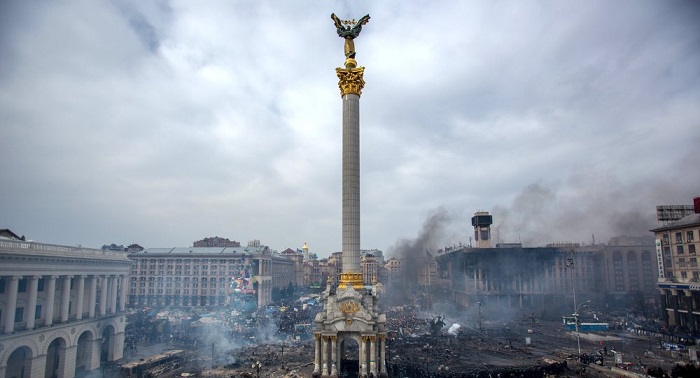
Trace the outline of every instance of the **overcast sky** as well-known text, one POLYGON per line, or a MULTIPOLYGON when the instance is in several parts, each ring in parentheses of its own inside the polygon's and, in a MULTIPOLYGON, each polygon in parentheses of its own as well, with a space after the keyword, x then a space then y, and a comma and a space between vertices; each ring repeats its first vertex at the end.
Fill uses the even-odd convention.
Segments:
POLYGON ((161 247, 187 246, 204 237, 221 236, 244 243, 255 238, 274 249, 299 248, 307 241, 311 251, 322 257, 341 249, 341 101, 334 68, 343 66, 343 40, 337 36, 330 14, 334 12, 342 19, 372 16, 355 42, 358 64, 366 67, 361 106, 361 180, 362 248, 391 251, 400 241, 417 237, 426 219, 439 212, 446 222, 438 244, 468 243, 471 232, 470 218, 478 209, 494 213, 494 241, 540 245, 554 241, 603 241, 620 234, 643 235, 656 226, 655 205, 690 204, 700 190, 700 10, 695 1, 219 1, 114 1, 1 1, 0 6, 0 226, 40 242, 97 247, 111 243, 161 247))

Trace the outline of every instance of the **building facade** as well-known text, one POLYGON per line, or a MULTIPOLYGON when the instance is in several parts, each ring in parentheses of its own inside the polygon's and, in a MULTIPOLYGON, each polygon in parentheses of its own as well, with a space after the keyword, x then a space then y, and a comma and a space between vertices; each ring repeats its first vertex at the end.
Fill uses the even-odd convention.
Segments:
POLYGON ((698 265, 697 253, 700 248, 700 197, 694 198, 694 213, 650 231, 655 234, 656 244, 656 261, 658 261, 658 284, 664 321, 669 326, 696 335, 700 332, 700 269, 698 265))
POLYGON ((126 253, 22 241, 3 237, 0 241, 0 339, 0 377, 73 377, 81 371, 91 371, 110 361, 123 358, 126 295, 130 262, 126 253))
POLYGON ((654 253, 654 241, 652 237, 645 238, 635 237, 615 237, 610 240, 607 245, 598 246, 594 249, 602 258, 600 266, 603 282, 603 286, 608 302, 625 303, 628 308, 636 308, 649 315, 656 312, 658 308, 657 277, 656 259, 654 253))
POLYGON ((246 296, 255 295, 258 307, 263 307, 271 302, 272 287, 285 288, 290 284, 294 285, 297 279, 293 260, 274 253, 268 247, 258 244, 254 246, 242 247, 211 247, 151 248, 128 255, 135 262, 131 270, 129 293, 129 303, 133 306, 173 306, 177 307, 208 306, 213 307, 230 305, 232 301, 241 299, 246 296))

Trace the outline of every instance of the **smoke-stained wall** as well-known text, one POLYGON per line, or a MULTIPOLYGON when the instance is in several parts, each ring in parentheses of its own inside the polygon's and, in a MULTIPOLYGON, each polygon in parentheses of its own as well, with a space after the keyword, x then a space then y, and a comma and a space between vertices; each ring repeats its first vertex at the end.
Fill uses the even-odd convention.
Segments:
POLYGON ((638 300, 637 295, 647 299, 655 297, 654 285, 649 284, 653 270, 650 259, 644 257, 645 250, 639 250, 639 259, 631 258, 638 253, 630 250, 625 255, 624 265, 610 266, 615 256, 619 256, 618 247, 601 246, 568 248, 552 247, 530 248, 492 248, 488 249, 464 248, 437 256, 439 281, 449 290, 450 300, 461 306, 468 307, 479 303, 499 307, 501 314, 534 312, 538 315, 547 318, 558 318, 574 311, 574 295, 577 305, 591 300, 589 308, 603 312, 626 309, 631 305, 644 312, 645 303, 631 303, 638 300), (650 272, 639 279, 639 272, 650 272))

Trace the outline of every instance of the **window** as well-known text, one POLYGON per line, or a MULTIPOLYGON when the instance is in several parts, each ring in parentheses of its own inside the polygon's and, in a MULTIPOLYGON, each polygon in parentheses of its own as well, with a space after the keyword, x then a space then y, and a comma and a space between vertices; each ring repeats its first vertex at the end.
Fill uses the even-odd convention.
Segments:
POLYGON ((678 260, 678 266, 681 267, 685 267, 685 259, 682 259, 682 258, 678 260))
POLYGON ((681 274, 681 278, 686 279, 687 277, 687 273, 686 271, 682 271, 681 274))
POLYGON ((696 255, 696 246, 692 244, 688 246, 690 256, 691 255, 696 255))
POLYGON ((23 278, 18 280, 18 292, 21 293, 26 292, 27 290, 27 280, 23 278))
POLYGON ((694 240, 694 235, 692 229, 691 231, 687 231, 686 236, 686 240, 688 243, 692 243, 694 240))
POLYGON ((675 240, 677 244, 683 243, 682 234, 681 232, 677 232, 676 234, 675 232, 675 240))
POLYGON ((15 311, 15 320, 14 318, 15 323, 20 322, 22 322, 24 318, 24 313, 23 315, 24 309, 23 307, 17 307, 15 311))
POLYGON ((669 256, 671 255, 670 248, 671 247, 664 247, 663 250, 664 256, 669 256))
POLYGON ((43 305, 36 305, 35 314, 35 319, 39 319, 41 318, 42 306, 43 305))
POLYGON ((698 280, 700 277, 700 273, 698 271, 694 271, 692 272, 693 278, 693 279, 698 280))
POLYGON ((670 238, 669 234, 665 234, 663 235, 663 239, 662 241, 663 245, 669 245, 670 243, 670 238))
POLYGON ((677 248, 677 254, 680 255, 684 254, 684 250, 683 245, 678 245, 677 248))
POLYGON ((695 258, 690 258, 690 267, 697 267, 697 259, 695 258))
POLYGON ((38 287, 37 291, 40 292, 44 291, 44 279, 42 278, 41 277, 38 281, 38 287))

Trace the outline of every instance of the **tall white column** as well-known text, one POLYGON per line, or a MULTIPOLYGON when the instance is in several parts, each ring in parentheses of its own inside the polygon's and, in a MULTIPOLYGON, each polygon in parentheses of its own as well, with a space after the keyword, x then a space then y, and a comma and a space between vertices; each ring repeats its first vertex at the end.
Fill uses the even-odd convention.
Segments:
POLYGON ((376 352, 377 347, 376 344, 376 337, 374 336, 370 336, 369 340, 370 340, 370 372, 375 378, 377 375, 376 352))
POLYGON ((120 308, 120 312, 122 312, 126 311, 127 293, 129 289, 129 285, 128 278, 125 274, 125 276, 121 276, 121 289, 120 308))
POLYGON ((45 325, 49 326, 53 324, 54 310, 55 297, 56 287, 56 280, 59 276, 49 276, 47 285, 46 296, 45 325))
POLYGON ((331 372, 330 374, 334 376, 337 375, 337 365, 336 360, 337 352, 337 336, 331 336, 331 349, 330 353, 331 359, 331 372))
POLYGON ((63 279, 61 293, 61 312, 60 314, 62 323, 68 321, 69 310, 70 298, 70 287, 72 276, 64 276, 63 279))
POLYGON ((77 277, 77 295, 75 311, 77 320, 82 320, 83 314, 84 296, 85 284, 85 280, 86 276, 82 275, 77 277))
POLYGON ((359 145, 360 141, 359 128, 359 105, 360 95, 352 93, 342 95, 343 112, 342 127, 343 148, 342 156, 342 259, 343 273, 353 272, 360 273, 360 150, 359 145))
POLYGON ((322 376, 327 376, 329 372, 328 365, 328 347, 327 340, 328 336, 322 336, 321 344, 322 346, 321 350, 322 372, 322 376))
POLYGON ((4 333, 14 333, 15 314, 17 306, 18 284, 20 278, 21 280, 21 276, 12 276, 7 279, 8 283, 6 291, 7 291, 7 301, 5 318, 5 322, 4 333))
POLYGON ((106 284, 105 289, 106 293, 105 310, 105 314, 110 313, 111 309, 110 303, 111 305, 113 279, 111 275, 107 275, 106 277, 105 275, 105 282, 106 284))
POLYGON ((368 374, 367 372, 368 368, 367 363, 367 349, 366 351, 367 343, 367 336, 361 336, 360 353, 359 363, 360 367, 360 376, 364 376, 368 374))
POLYGON ((380 357, 379 364, 380 374, 384 374, 387 372, 386 369, 386 336, 384 335, 380 335, 380 357))
POLYGON ((115 314, 117 311, 117 306, 118 284, 118 275, 117 277, 116 275, 111 277, 112 284, 111 287, 111 298, 110 309, 112 314, 115 314))
POLYGON ((106 315, 106 310, 108 290, 108 277, 106 276, 101 276, 100 280, 101 280, 100 296, 99 311, 99 316, 103 316, 106 315))
POLYGON ((313 375, 320 374, 321 364, 321 336, 320 334, 316 334, 314 335, 315 339, 315 345, 314 364, 314 368, 313 375))
POLYGON ((28 330, 34 329, 35 323, 36 308, 38 292, 38 281, 41 276, 33 276, 29 278, 28 292, 29 290, 29 297, 26 312, 26 326, 28 330))
POLYGON ((88 310, 88 318, 95 318, 95 311, 97 304, 97 276, 93 275, 89 277, 89 287, 88 310))

